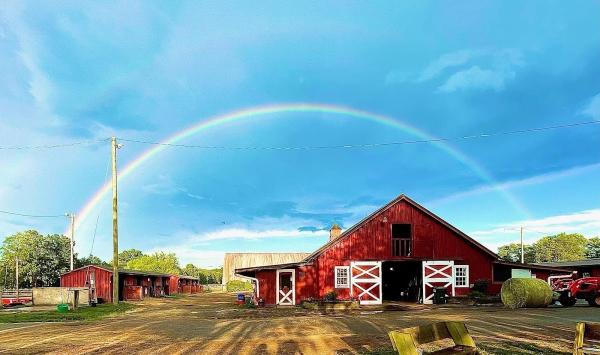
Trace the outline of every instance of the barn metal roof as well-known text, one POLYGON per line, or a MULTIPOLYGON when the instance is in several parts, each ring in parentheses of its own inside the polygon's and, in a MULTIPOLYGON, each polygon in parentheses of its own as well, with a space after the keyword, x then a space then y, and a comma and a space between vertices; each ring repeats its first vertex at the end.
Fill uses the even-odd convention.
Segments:
POLYGON ((518 268, 522 268, 542 270, 550 271, 555 272, 565 272, 569 273, 571 270, 555 266, 549 265, 545 265, 532 263, 528 263, 520 264, 522 263, 509 262, 501 260, 493 261, 494 264, 504 265, 513 267, 518 268))
MULTIPOLYGON (((148 271, 135 270, 123 269, 119 269, 119 274, 128 275, 149 276, 166 277, 177 276, 183 279, 199 279, 196 277, 184 275, 176 275, 160 273, 148 271)), ((102 266, 96 265, 86 265, 67 272, 61 274, 61 276, 67 274, 90 267, 92 267, 104 270, 108 272, 112 272, 113 270, 102 266)))
POLYGON ((539 265, 555 267, 573 267, 596 266, 600 266, 600 258, 590 258, 592 259, 587 259, 574 261, 554 262, 537 263, 536 265, 539 265))

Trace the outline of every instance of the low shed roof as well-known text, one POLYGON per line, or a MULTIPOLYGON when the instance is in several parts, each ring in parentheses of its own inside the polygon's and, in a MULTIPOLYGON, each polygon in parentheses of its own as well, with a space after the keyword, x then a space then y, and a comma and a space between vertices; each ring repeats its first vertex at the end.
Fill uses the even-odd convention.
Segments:
POLYGON ((530 264, 526 263, 524 264, 511 262, 501 261, 503 260, 498 260, 493 262, 495 264, 504 265, 513 267, 517 268, 521 268, 541 270, 552 272, 571 272, 571 270, 563 268, 546 265, 536 264, 530 264))
POLYGON ((600 266, 600 258, 590 258, 592 259, 587 259, 574 261, 554 262, 539 263, 535 265, 538 265, 556 267, 577 267, 596 266, 600 266))
MULTIPOLYGON (((167 277, 176 276, 180 278, 197 280, 197 277, 182 275, 174 275, 170 274, 160 273, 149 271, 134 270, 124 269, 119 269, 119 274, 126 275, 146 276, 163 277, 167 277)), ((102 266, 96 265, 87 265, 64 273, 60 276, 73 272, 85 269, 85 268, 92 267, 104 270, 108 272, 113 272, 113 270, 102 266)))

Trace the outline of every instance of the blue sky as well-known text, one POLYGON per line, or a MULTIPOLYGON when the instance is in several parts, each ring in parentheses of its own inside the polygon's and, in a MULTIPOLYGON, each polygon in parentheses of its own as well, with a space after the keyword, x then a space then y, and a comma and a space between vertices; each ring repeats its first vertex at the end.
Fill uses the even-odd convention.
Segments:
MULTIPOLYGON (((600 5, 597 1, 561 2, 542 1, 384 2, 233 2, 226 4, 190 2, 50 2, 14 2, 0 4, 0 135, 3 146, 69 143, 111 137, 160 141, 185 128, 219 114, 255 106, 296 102, 340 105, 389 116, 436 136, 448 137, 540 127, 600 119, 600 5)), ((219 265, 224 251, 313 251, 328 238, 324 229, 334 221, 347 227, 403 192, 493 249, 518 238, 515 226, 527 225, 526 240, 532 241, 546 233, 579 231, 589 236, 600 234, 600 124, 538 133, 449 142, 495 180, 484 179, 477 170, 430 143, 376 148, 297 151, 248 151, 169 148, 153 157, 120 182, 120 247, 177 252, 181 259, 205 266, 219 265)), ((105 180, 110 145, 103 143, 48 150, 0 150, 0 209, 31 214, 58 214, 79 210, 105 180)), ((388 125, 329 113, 285 112, 219 125, 185 139, 184 144, 235 146, 289 146, 357 144, 412 140, 419 137, 388 125)), ((110 201, 104 198, 77 230, 77 252, 109 258, 111 251, 110 201), (96 218, 99 224, 92 249, 96 218)), ((31 227, 46 233, 63 232, 67 219, 39 219, 0 215, 0 237, 31 227)), ((128 141, 119 153, 120 167, 136 159, 148 146, 128 141)))

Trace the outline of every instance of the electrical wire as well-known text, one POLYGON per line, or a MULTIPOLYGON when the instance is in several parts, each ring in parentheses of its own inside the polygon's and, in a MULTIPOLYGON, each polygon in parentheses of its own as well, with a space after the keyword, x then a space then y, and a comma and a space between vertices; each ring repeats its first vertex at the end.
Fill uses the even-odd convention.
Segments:
POLYGON ((0 150, 33 150, 50 149, 70 147, 82 145, 89 145, 101 142, 107 141, 111 138, 103 138, 101 139, 91 140, 60 144, 46 145, 40 145, 18 146, 0 146, 0 150))
MULTIPOLYGON (((316 146, 225 146, 196 145, 169 143, 123 138, 119 138, 119 140, 135 143, 186 148, 229 150, 305 150, 328 149, 344 149, 369 148, 413 144, 432 143, 448 141, 466 140, 486 138, 507 135, 513 135, 531 133, 552 130, 599 124, 600 120, 593 120, 549 126, 517 130, 486 133, 454 137, 445 137, 429 139, 385 142, 379 143, 353 144, 330 145, 316 146)), ((0 146, 0 150, 34 150, 62 148, 83 145, 89 145, 108 141, 112 138, 101 138, 103 139, 90 140, 63 144, 43 145, 17 146, 0 146)))
MULTIPOLYGON (((92 256, 94 247, 95 240, 97 232, 98 225, 99 221, 100 213, 98 213, 95 225, 92 241, 89 255, 92 256)), ((112 157, 108 157, 110 158, 107 161, 107 163, 105 173, 105 177, 104 181, 107 181, 108 179, 109 168, 110 166, 112 157)))
POLYGON ((209 149, 222 150, 306 150, 329 149, 342 149, 347 148, 351 149, 362 148, 373 148, 378 147, 440 142, 488 138, 500 136, 534 133, 551 130, 570 128, 595 124, 599 124, 600 120, 594 120, 565 124, 508 131, 485 133, 454 137, 444 137, 429 139, 386 142, 380 143, 352 144, 313 146, 223 146, 197 145, 157 142, 153 141, 122 138, 117 138, 121 141, 144 144, 184 148, 209 149))
POLYGON ((50 218, 65 217, 65 214, 57 215, 35 215, 19 213, 7 211, 0 210, 0 213, 11 215, 21 216, 25 217, 40 218, 50 218))

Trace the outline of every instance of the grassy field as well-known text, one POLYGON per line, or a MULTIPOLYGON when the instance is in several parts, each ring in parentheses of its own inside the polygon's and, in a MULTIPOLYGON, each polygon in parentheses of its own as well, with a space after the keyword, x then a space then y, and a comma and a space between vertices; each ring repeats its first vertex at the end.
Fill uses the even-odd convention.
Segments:
POLYGON ((74 310, 70 310, 66 313, 60 313, 55 310, 49 311, 26 311, 22 310, 11 312, 0 312, 0 323, 12 323, 35 322, 56 322, 82 320, 95 320, 125 312, 133 309, 135 306, 129 303, 121 303, 117 305, 109 304, 101 304, 94 307, 82 307, 74 310))

